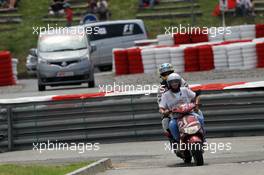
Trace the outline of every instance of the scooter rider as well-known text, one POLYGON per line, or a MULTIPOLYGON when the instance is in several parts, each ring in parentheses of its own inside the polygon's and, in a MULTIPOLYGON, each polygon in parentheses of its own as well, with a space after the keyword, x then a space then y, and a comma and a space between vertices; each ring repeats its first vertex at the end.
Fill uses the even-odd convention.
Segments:
MULTIPOLYGON (((167 79, 170 74, 174 73, 174 69, 172 65, 169 63, 165 63, 161 65, 159 69, 159 72, 161 80, 162 80, 160 84, 160 88, 157 97, 158 99, 158 103, 160 103, 162 94, 169 90, 168 83, 167 84, 167 79)), ((165 116, 162 115, 162 125, 164 133, 165 136, 168 137, 172 143, 173 137, 169 129, 169 125, 170 119, 169 117, 165 116)), ((181 86, 187 87, 188 89, 188 84, 186 82, 182 77, 181 80, 181 86)), ((176 74, 179 76, 181 75, 176 74)))
MULTIPOLYGON (((194 102, 197 106, 193 115, 197 117, 202 126, 203 129, 204 127, 204 119, 203 115, 198 115, 201 113, 199 112, 197 113, 198 109, 199 97, 198 99, 199 93, 197 94, 188 88, 184 87, 181 87, 181 78, 178 74, 174 73, 173 73, 168 76, 168 77, 167 81, 169 89, 168 91, 167 91, 162 95, 160 103, 159 102, 160 113, 165 117, 174 119, 178 117, 178 115, 176 114, 170 114, 170 111, 176 106, 183 103, 189 103, 194 102)), ((170 131, 173 136, 174 140, 174 143, 179 143, 179 133, 178 126, 176 120, 171 120, 169 124, 170 125, 174 125, 176 124, 177 129, 173 131, 170 131)))
MULTIPOLYGON (((160 66, 159 71, 160 77, 162 81, 160 82, 161 88, 162 90, 163 88, 163 92, 167 91, 168 89, 167 79, 168 77, 171 73, 175 73, 173 66, 169 63, 164 63, 160 66)), ((186 81, 182 78, 181 79, 181 85, 184 87, 189 87, 189 86, 186 81)))

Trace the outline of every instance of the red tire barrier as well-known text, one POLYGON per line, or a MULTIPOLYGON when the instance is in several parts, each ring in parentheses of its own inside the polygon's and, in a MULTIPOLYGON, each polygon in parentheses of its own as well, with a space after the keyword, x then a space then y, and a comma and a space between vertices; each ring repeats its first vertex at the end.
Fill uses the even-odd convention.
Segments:
POLYGON ((198 48, 196 47, 189 47, 184 50, 184 54, 185 68, 185 72, 191 72, 198 71, 200 70, 199 63, 198 52, 198 48))
POLYGON ((264 24, 256 24, 256 38, 260 38, 264 37, 264 24))
POLYGON ((129 73, 128 60, 128 54, 126 49, 121 49, 123 50, 114 50, 114 59, 115 63, 116 75, 122 75, 127 74, 129 73))
POLYGON ((66 95, 56 96, 52 97, 52 101, 56 101, 69 100, 84 99, 93 98, 100 97, 104 97, 106 94, 106 92, 97 92, 99 93, 84 94, 80 94, 66 95))
POLYGON ((175 33, 177 34, 174 34, 173 39, 174 37, 174 43, 175 45, 180 44, 187 44, 191 43, 191 40, 189 34, 185 33, 186 34, 181 33, 183 34, 179 33, 175 33))
POLYGON ((0 86, 4 86, 13 85, 15 84, 15 81, 13 77, 12 62, 12 60, 10 52, 6 51, 2 51, 1 53, 0 51, 0 86))
POLYGON ((220 43, 220 45, 226 45, 236 43, 240 43, 244 42, 242 43, 247 42, 252 42, 252 40, 233 40, 229 41, 225 41, 220 43))
POLYGON ((233 83, 220 83, 210 84, 202 85, 191 88, 193 91, 204 90, 202 91, 218 90, 223 90, 227 87, 237 85, 242 85, 246 83, 244 82, 235 82, 233 83))
POLYGON ((208 42, 209 41, 208 34, 204 32, 201 28, 197 28, 193 29, 189 35, 190 35, 191 44, 192 43, 208 42))
POLYGON ((199 65, 201 71, 205 71, 214 69, 214 58, 213 53, 212 46, 208 45, 203 45, 205 46, 199 46, 198 49, 199 65))
POLYGON ((257 67, 259 68, 263 68, 264 66, 264 43, 258 43, 256 44, 257 58, 257 67))
POLYGON ((141 52, 142 51, 138 48, 132 48, 127 50, 128 54, 128 69, 130 74, 143 73, 144 73, 144 69, 142 61, 141 52))
POLYGON ((198 34, 193 34, 195 35, 191 35, 191 39, 192 43, 193 43, 208 42, 209 41, 208 36, 209 35, 202 34, 196 35, 198 34))

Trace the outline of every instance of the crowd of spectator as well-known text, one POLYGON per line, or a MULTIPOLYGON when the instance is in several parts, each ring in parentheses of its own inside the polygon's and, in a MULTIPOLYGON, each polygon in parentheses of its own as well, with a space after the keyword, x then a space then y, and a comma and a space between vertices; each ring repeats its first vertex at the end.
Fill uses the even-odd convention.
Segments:
POLYGON ((70 4, 66 1, 68 0, 53 0, 53 1, 50 6, 49 10, 49 14, 52 15, 65 15, 66 17, 67 22, 67 26, 71 26, 72 25, 73 17, 73 9, 72 11, 70 4))
POLYGON ((6 8, 13 9, 17 7, 19 0, 0 0, 0 8, 6 8))
MULTIPOLYGON (((88 0, 88 8, 84 15, 84 16, 88 14, 93 14, 97 16, 99 20, 100 21, 104 21, 109 19, 111 15, 110 11, 108 8, 108 4, 107 0, 88 0)), ((53 0, 49 8, 49 14, 52 15, 65 15, 67 20, 67 26, 71 26, 73 19, 73 11, 70 4, 69 4, 67 0, 53 0)))

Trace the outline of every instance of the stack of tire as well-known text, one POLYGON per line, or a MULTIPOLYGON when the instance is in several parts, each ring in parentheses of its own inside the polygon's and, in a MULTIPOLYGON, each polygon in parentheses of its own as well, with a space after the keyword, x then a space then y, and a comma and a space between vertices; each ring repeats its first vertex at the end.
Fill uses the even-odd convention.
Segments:
POLYGON ((199 66, 198 49, 197 47, 187 47, 186 49, 185 47, 184 54, 185 70, 185 72, 191 72, 198 71, 200 70, 199 66))
POLYGON ((155 52, 153 48, 149 48, 147 49, 143 49, 141 52, 142 60, 144 71, 144 73, 152 73, 156 71, 156 65, 155 56, 155 52))
POLYGON ((141 49, 136 47, 137 48, 131 48, 127 49, 128 57, 128 66, 129 74, 130 74, 144 73, 144 70, 142 60, 141 53, 141 49))
POLYGON ((264 66, 264 42, 260 43, 256 43, 256 47, 257 59, 257 67, 259 68, 263 68, 264 66))
POLYGON ((258 43, 263 43, 264 42, 264 38, 257 38, 253 40, 253 42, 258 43))
POLYGON ((244 67, 242 68, 247 69, 253 69, 257 67, 257 58, 256 47, 256 43, 250 42, 246 42, 248 43, 242 43, 241 45, 243 60, 244 67))
POLYGON ((225 41, 220 44, 225 45, 233 44, 238 43, 252 42, 252 40, 233 40, 231 41, 225 41))
POLYGON ((226 31, 226 33, 224 35, 224 39, 225 41, 236 40, 240 40, 241 36, 240 35, 240 26, 233 26, 231 27, 230 28, 230 32, 226 31))
POLYGON ((200 71, 206 71, 214 69, 214 60, 212 46, 208 45, 203 45, 205 46, 198 46, 198 51, 199 65, 200 71))
POLYGON ((220 42, 224 40, 224 34, 220 32, 218 32, 214 30, 211 28, 210 29, 211 32, 208 34, 208 38, 209 42, 220 42))
POLYGON ((187 44, 191 43, 191 41, 190 37, 188 33, 175 33, 173 37, 174 39, 174 43, 175 45, 180 44, 187 44))
POLYGON ((155 53, 155 59, 156 65, 156 69, 158 69, 161 64, 166 63, 171 63, 170 47, 166 47, 162 48, 156 48, 154 49, 155 53))
POLYGON ((256 38, 260 38, 264 37, 264 24, 256 24, 256 38))
POLYGON ((255 38, 256 38, 256 29, 255 25, 241 25, 240 28, 240 35, 242 40, 251 40, 255 38))
POLYGON ((214 66, 216 70, 223 70, 228 69, 229 65, 228 67, 228 60, 226 48, 224 45, 217 45, 212 47, 214 59, 214 66))
POLYGON ((128 56, 127 49, 114 49, 113 52, 113 70, 115 70, 116 75, 122 75, 129 74, 128 60, 128 56))
POLYGON ((184 52, 184 48, 182 47, 172 47, 170 50, 171 64, 173 65, 177 72, 183 72, 185 71, 184 52))
POLYGON ((243 61, 241 45, 239 42, 238 44, 234 44, 228 45, 226 47, 227 51, 228 61, 229 69, 234 70, 236 70, 243 69, 244 63, 243 65, 243 61))
POLYGON ((18 59, 13 58, 12 61, 12 66, 13 74, 13 78, 15 82, 16 84, 18 80, 17 76, 18 76, 17 66, 18 64, 18 59))
POLYGON ((170 35, 158 35, 157 37, 158 41, 158 45, 167 46, 173 46, 174 44, 174 40, 172 36, 170 35))
POLYGON ((207 42, 209 41, 208 36, 208 35, 203 33, 202 31, 198 30, 193 30, 191 34, 190 35, 191 43, 196 43, 207 42))
POLYGON ((0 54, 0 86, 2 86, 15 85, 16 83, 13 72, 12 63, 11 53, 7 51, 1 51, 0 54))

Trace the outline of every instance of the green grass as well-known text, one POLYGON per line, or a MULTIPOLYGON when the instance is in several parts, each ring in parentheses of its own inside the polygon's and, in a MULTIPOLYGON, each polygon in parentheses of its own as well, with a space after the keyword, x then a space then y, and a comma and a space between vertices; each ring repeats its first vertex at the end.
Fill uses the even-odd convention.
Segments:
POLYGON ((0 175, 63 175, 67 173, 71 172, 85 166, 93 162, 80 162, 82 163, 77 163, 66 165, 16 165, 12 164, 0 165, 0 175))
MULTIPOLYGON (((36 47, 37 41, 37 35, 32 34, 33 30, 32 27, 37 26, 44 26, 48 25, 44 22, 42 22, 42 17, 48 14, 49 0, 40 0, 36 1, 28 0, 24 0, 20 2, 19 12, 23 17, 23 24, 11 24, 16 27, 16 31, 4 32, 0 32, 0 50, 10 50, 15 58, 19 58, 19 75, 25 77, 26 75, 25 63, 29 48, 36 47)), ((138 0, 110 0, 110 7, 112 14, 112 19, 134 19, 138 11, 138 7, 137 6, 138 0)), ((185 26, 192 23, 191 18, 174 18, 170 19, 158 19, 144 20, 150 37, 154 39, 156 35, 166 32, 165 27, 172 26, 177 26, 180 24, 185 25, 185 26)), ((200 9, 203 13, 203 16, 196 18, 195 25, 198 26, 221 26, 221 18, 210 16, 213 10, 218 1, 204 0, 199 0, 200 5, 200 9)), ((264 23, 263 17, 256 17, 255 19, 249 18, 238 18, 228 16, 226 22, 227 25, 235 25, 259 23, 264 23)), ((66 25, 63 22, 59 25, 66 25)), ((54 23, 50 25, 56 25, 54 23)))

